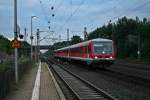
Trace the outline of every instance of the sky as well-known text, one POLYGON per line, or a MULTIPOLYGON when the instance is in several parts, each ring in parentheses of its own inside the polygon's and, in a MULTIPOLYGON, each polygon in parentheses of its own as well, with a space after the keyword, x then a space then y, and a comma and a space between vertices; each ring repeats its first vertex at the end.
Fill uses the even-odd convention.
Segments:
MULTIPOLYGON (((58 41, 51 38, 56 38, 58 39, 60 34, 62 41, 67 39, 67 28, 69 28, 70 38, 74 35, 78 35, 82 37, 83 39, 83 33, 84 27, 87 27, 87 32, 90 32, 94 30, 98 27, 100 27, 112 20, 112 22, 116 22, 118 18, 125 16, 129 18, 134 18, 137 16, 141 19, 145 17, 149 18, 150 16, 150 0, 18 0, 18 26, 19 24, 21 30, 21 34, 24 34, 24 28, 27 28, 27 39, 28 43, 30 43, 30 39, 31 29, 30 30, 31 24, 31 16, 36 16, 36 18, 32 19, 33 23, 33 33, 35 38, 36 31, 38 27, 42 31, 40 34, 41 44, 45 45, 49 45, 54 43, 58 41), (52 14, 56 15, 53 18, 52 14), (54 7, 54 9, 50 8, 54 7), (48 28, 50 25, 50 29, 48 28)), ((0 0, 0 34, 10 39, 14 38, 14 0, 0 0)), ((36 40, 34 38, 34 45, 36 40)))

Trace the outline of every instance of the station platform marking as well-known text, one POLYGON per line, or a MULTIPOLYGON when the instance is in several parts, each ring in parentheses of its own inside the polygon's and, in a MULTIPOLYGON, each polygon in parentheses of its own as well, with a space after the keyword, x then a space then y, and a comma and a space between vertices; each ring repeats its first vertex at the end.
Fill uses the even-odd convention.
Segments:
MULTIPOLYGON (((32 96, 31 100, 39 100, 40 98, 40 88, 41 74, 41 62, 37 65, 39 65, 36 77, 34 87, 32 92, 32 96)), ((60 100, 66 100, 66 99, 62 91, 54 77, 54 76, 48 66, 49 65, 46 66, 49 73, 52 78, 52 80, 56 89, 57 92, 60 98, 60 100)))
POLYGON ((32 96, 31 100, 39 100, 39 96, 40 86, 40 81, 41 67, 41 63, 40 61, 39 66, 36 78, 33 90, 32 95, 32 96))

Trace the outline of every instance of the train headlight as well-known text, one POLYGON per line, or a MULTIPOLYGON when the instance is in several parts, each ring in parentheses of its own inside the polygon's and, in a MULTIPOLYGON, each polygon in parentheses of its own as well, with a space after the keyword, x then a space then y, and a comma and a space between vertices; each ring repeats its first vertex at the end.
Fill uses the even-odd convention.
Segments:
POLYGON ((96 59, 99 57, 95 56, 95 60, 96 59))
POLYGON ((114 57, 110 56, 111 59, 114 57))

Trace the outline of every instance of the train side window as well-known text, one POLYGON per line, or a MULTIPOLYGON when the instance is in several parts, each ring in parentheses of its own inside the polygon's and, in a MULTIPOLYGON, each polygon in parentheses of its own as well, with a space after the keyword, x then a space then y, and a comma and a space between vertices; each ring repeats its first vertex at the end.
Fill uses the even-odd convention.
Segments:
POLYGON ((80 53, 82 53, 82 47, 80 47, 79 50, 80 53))

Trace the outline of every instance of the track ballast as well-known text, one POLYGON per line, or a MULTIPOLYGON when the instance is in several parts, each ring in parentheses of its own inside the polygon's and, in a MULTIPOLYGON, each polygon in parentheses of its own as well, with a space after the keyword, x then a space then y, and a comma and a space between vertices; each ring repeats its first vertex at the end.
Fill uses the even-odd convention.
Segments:
POLYGON ((57 74, 63 81, 67 86, 73 93, 76 97, 77 99, 82 100, 116 100, 115 98, 111 96, 107 93, 100 89, 94 86, 87 81, 74 74, 63 68, 62 67, 55 64, 53 64, 52 67, 53 69, 57 74))

